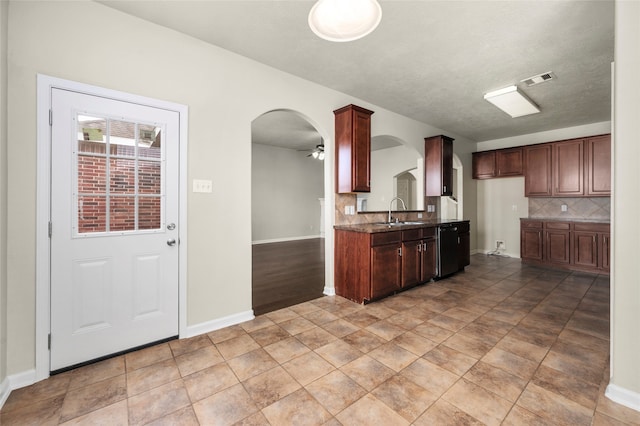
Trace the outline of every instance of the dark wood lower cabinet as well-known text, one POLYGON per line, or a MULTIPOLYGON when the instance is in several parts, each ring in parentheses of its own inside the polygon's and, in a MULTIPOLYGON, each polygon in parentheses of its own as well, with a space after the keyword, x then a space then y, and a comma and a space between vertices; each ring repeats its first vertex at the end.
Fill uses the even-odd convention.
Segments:
POLYGON ((570 233, 567 229, 566 231, 554 229, 545 230, 546 248, 546 258, 548 262, 555 264, 565 265, 570 263, 570 233))
MULTIPOLYGON (((392 230, 374 233, 335 229, 335 261, 334 276, 336 294, 359 303, 367 302, 385 297, 394 293, 432 280, 437 274, 437 225, 429 225, 419 228, 414 227, 401 230, 392 230)), ((462 221, 459 227, 461 231, 458 251, 460 270, 470 263, 470 254, 469 221, 462 221)))
POLYGON ((401 272, 401 243, 388 244, 371 247, 371 299, 377 299, 393 293, 397 291, 401 288, 400 282, 401 272))
POLYGON ((541 262, 543 259, 543 250, 544 246, 543 241, 543 223, 540 221, 521 221, 521 259, 527 259, 541 262))
POLYGON ((436 276, 437 260, 437 241, 435 238, 435 228, 424 228, 403 232, 402 255, 402 268, 401 274, 402 288, 408 288, 430 280, 436 276))
POLYGON ((589 268, 598 268, 598 247, 597 243, 598 235, 596 232, 574 232, 573 243, 573 263, 576 265, 589 268))
POLYGON ((606 223, 576 222, 522 219, 521 224, 521 258, 523 263, 553 266, 567 269, 608 274, 610 266, 610 225, 606 223))

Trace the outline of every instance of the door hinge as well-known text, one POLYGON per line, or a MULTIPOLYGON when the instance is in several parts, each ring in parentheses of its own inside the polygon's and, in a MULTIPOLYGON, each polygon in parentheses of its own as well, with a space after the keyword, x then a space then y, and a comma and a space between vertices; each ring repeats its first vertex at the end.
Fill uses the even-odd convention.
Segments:
POLYGON ((50 351, 51 347, 51 335, 49 332, 48 337, 48 348, 50 351))
POLYGON ((50 239, 52 236, 52 223, 53 222, 49 221, 48 226, 48 235, 50 239))
POLYGON ((52 111, 50 108, 49 113, 49 125, 52 126, 52 111))

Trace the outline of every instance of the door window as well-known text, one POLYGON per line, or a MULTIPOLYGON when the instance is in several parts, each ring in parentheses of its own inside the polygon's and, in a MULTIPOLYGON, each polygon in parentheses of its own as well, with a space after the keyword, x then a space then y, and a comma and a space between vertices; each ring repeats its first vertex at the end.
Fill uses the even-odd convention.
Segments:
POLYGON ((163 136, 162 128, 152 124, 118 120, 113 118, 92 116, 79 112, 76 116, 78 138, 77 149, 73 151, 75 168, 74 209, 77 213, 73 226, 73 236, 87 236, 93 234, 115 233, 119 234, 158 230, 162 228, 164 210, 163 206, 164 192, 163 176, 164 172, 164 153, 162 140, 163 136))

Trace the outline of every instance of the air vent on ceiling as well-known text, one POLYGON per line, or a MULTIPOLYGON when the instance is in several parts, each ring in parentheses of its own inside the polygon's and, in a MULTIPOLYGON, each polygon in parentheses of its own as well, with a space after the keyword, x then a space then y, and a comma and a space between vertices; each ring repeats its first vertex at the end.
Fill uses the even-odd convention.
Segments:
POLYGON ((529 87, 532 86, 552 80, 557 78, 553 72, 547 72, 541 74, 530 77, 520 81, 524 83, 529 87))

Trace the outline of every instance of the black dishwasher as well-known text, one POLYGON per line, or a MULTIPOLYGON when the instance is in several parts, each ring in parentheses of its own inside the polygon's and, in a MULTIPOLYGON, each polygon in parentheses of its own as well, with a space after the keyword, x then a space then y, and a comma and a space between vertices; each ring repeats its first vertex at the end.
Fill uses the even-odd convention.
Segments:
POLYGON ((458 229, 456 225, 452 224, 446 224, 438 226, 438 269, 437 274, 438 278, 445 277, 459 270, 458 251, 458 229))

